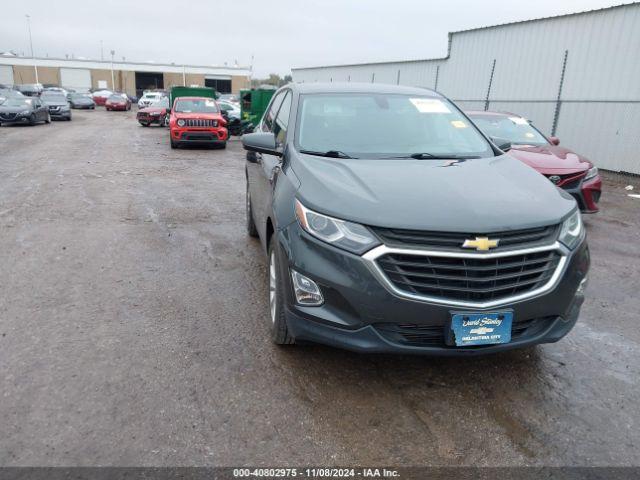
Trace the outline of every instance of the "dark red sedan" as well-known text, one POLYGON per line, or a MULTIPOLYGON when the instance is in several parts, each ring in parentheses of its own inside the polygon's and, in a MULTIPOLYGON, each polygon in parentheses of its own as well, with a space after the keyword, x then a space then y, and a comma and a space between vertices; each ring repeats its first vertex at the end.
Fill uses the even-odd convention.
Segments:
POLYGON ((110 111, 117 110, 122 110, 122 111, 131 109, 131 102, 128 97, 121 94, 114 94, 106 99, 105 106, 106 110, 110 111))
POLYGON ((503 112, 475 111, 465 112, 470 118, 485 135, 502 142, 506 141, 511 143, 511 148, 507 153, 532 167, 545 176, 552 182, 574 196, 580 208, 583 213, 594 213, 598 211, 598 202, 600 198, 602 181, 597 169, 592 162, 568 149, 559 146, 559 139, 555 137, 546 137, 531 124, 527 119, 515 114, 503 112))
POLYGON ((153 124, 157 124, 161 126, 168 126, 169 122, 169 117, 168 113, 169 107, 169 97, 162 97, 161 99, 153 103, 148 107, 139 109, 137 113, 137 119, 140 124, 147 127, 153 124))

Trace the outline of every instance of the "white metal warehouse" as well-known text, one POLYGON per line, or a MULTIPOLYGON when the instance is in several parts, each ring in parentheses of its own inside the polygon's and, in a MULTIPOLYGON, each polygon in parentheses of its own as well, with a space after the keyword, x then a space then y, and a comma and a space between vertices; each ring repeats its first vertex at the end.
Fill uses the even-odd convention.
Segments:
POLYGON ((295 82, 341 81, 387 83, 426 87, 435 89, 457 102, 462 108, 511 111, 527 117, 545 133, 557 135, 565 145, 588 157, 598 166, 605 169, 640 174, 640 2, 591 11, 449 33, 449 45, 446 57, 435 59, 292 69, 295 82))

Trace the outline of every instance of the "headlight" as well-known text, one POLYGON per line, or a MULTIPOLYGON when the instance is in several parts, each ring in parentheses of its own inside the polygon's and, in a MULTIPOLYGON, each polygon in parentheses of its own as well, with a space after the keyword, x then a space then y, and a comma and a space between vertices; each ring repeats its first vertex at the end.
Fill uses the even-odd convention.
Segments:
POLYGON ((584 180, 588 180, 598 175, 598 168, 594 166, 588 170, 586 175, 584 178, 584 180))
POLYGON ((178 119, 176 123, 177 123, 178 126, 183 127, 186 123, 184 119, 178 119))
POLYGON ((583 226, 580 211, 576 210, 573 214, 564 221, 562 225, 559 237, 559 241, 571 249, 575 247, 581 238, 583 226))
POLYGON ((295 208, 296 216, 302 228, 314 237, 333 245, 357 254, 361 254, 369 250, 380 243, 376 237, 365 227, 359 224, 333 218, 310 210, 305 207, 296 199, 295 202, 295 208))
POLYGON ((30 115, 31 113, 31 111, 29 110, 24 110, 20 112, 20 115, 30 115))

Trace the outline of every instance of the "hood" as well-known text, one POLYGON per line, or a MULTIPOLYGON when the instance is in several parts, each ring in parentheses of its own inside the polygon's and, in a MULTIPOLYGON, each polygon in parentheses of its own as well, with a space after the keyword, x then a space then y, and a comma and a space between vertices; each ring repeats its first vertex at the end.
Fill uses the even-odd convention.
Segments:
POLYGON ((19 113, 26 110, 32 111, 32 107, 27 105, 19 106, 8 106, 0 104, 0 112, 5 113, 19 113))
POLYGON ((451 160, 428 160, 396 159, 390 160, 332 159, 301 154, 290 164, 300 182, 299 198, 309 208, 335 217, 373 226, 422 230, 483 233, 530 228, 558 223, 576 208, 575 200, 537 172, 521 162, 505 155, 498 157, 468 160, 449 166, 451 160))
POLYGON ((542 173, 547 175, 556 174, 563 174, 586 171, 593 166, 589 160, 563 147, 551 145, 534 146, 516 145, 508 152, 508 155, 518 159, 542 173))
POLYGON ((57 100, 43 100, 43 103, 48 106, 67 106, 68 104, 68 102, 67 101, 57 100))
POLYGON ((166 112, 166 107, 148 107, 144 108, 137 110, 142 113, 150 113, 148 114, 155 113, 162 113, 166 112))
POLYGON ((173 111, 173 115, 177 118, 188 119, 206 119, 223 120, 221 113, 212 113, 192 112, 194 113, 177 112, 173 111))

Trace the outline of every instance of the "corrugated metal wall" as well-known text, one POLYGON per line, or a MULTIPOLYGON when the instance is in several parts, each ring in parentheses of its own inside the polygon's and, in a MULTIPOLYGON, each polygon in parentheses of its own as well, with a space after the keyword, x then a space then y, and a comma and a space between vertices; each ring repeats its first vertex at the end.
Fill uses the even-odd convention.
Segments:
POLYGON ((350 81, 399 84, 434 88, 436 84, 439 91, 458 102, 465 109, 484 109, 488 94, 489 109, 513 111, 530 119, 543 131, 551 135, 555 120, 556 134, 565 145, 588 157, 601 168, 640 174, 640 4, 636 3, 590 12, 453 33, 450 38, 449 57, 445 59, 302 69, 293 69, 294 81, 350 81), (560 103, 557 102, 563 67, 565 67, 560 103))

